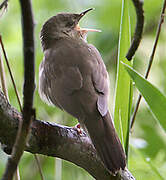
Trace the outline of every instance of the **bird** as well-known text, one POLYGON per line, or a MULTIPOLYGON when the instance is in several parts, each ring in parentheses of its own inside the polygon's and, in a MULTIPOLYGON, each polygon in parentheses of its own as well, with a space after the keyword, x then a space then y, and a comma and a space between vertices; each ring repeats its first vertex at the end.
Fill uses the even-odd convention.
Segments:
POLYGON ((42 100, 49 104, 54 105, 62 110, 67 112, 76 118, 82 127, 88 134, 100 158, 104 165, 112 174, 116 174, 121 169, 125 169, 126 165, 126 157, 122 146, 115 129, 114 124, 108 109, 109 87, 109 76, 105 65, 99 52, 96 47, 86 41, 88 32, 96 32, 100 30, 94 29, 82 28, 79 26, 79 22, 85 14, 94 8, 90 8, 80 13, 59 13, 47 20, 43 25, 40 34, 41 43, 44 56, 39 68, 39 93, 42 100))

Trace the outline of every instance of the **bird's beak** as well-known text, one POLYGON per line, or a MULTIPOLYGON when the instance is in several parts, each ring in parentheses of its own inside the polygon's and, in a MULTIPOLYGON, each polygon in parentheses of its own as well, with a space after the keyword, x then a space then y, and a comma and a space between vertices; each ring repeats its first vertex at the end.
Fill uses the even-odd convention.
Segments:
MULTIPOLYGON (((88 32, 101 32, 101 30, 96 29, 82 28, 78 25, 80 24, 77 24, 75 28, 78 32, 79 30, 79 32, 83 38, 84 37, 86 36, 88 32)), ((78 19, 78 23, 82 17, 90 11, 94 9, 95 8, 90 8, 86 10, 79 14, 78 19)))
POLYGON ((92 10, 94 10, 94 8, 90 8, 86 10, 79 14, 78 19, 78 21, 87 13, 92 10))

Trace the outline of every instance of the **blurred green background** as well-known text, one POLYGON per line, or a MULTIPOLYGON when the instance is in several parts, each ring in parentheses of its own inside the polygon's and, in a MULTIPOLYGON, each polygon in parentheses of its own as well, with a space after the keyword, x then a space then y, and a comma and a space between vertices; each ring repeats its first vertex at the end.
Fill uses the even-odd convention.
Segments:
MULTIPOLYGON (((59 12, 74 12, 78 13, 90 7, 94 7, 96 9, 90 13, 81 21, 80 26, 92 28, 101 29, 103 33, 89 33, 88 41, 96 46, 99 50, 110 74, 110 111, 113 112, 114 106, 114 97, 116 70, 116 63, 119 32, 121 11, 121 0, 59 0, 55 1, 51 0, 37 0, 32 2, 33 6, 35 23, 36 60, 36 88, 34 101, 37 114, 37 118, 47 121, 52 121, 71 126, 73 126, 78 122, 67 114, 54 107, 49 106, 42 102, 38 94, 38 69, 43 56, 40 43, 39 35, 42 25, 49 17, 54 15, 59 12)), ((145 180, 149 179, 154 180, 166 178, 166 136, 152 115, 143 99, 136 118, 136 122, 130 137, 130 147, 128 167, 137 180, 145 180)), ((20 96, 22 99, 23 75, 23 67, 22 44, 21 27, 20 8, 17 0, 9 1, 9 6, 7 12, 0 19, 0 30, 10 63, 11 68, 15 79, 20 96)), ((149 57, 152 49, 163 0, 145 0, 144 4, 145 26, 143 38, 138 51, 134 59, 134 67, 143 75, 147 67, 149 57)), ((40 155, 40 160, 44 175, 46 180, 89 180, 93 179, 86 171, 66 161, 40 155)), ((149 78, 150 82, 154 84, 166 95, 166 24, 164 24, 162 30, 156 54, 149 78)), ((25 152, 22 158, 19 166, 21 179, 26 180, 36 180, 40 179, 37 165, 32 154, 25 152)), ((10 99, 10 103, 18 109, 19 109, 15 94, 12 85, 6 66, 5 65, 6 78, 10 99)), ((134 7, 130 0, 130 11, 131 33, 133 33, 136 21, 134 7)), ((4 170, 7 157, 5 153, 0 149, 0 178, 4 170)), ((134 94, 134 104, 139 94, 138 93, 135 89, 134 94)))

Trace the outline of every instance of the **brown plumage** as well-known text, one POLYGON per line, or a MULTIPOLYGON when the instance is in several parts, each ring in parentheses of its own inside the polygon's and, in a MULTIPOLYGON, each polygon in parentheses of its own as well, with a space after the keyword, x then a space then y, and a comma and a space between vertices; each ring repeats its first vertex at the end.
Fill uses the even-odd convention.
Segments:
POLYGON ((44 53, 44 58, 40 66, 39 81, 39 91, 41 98, 49 103, 53 104, 77 118, 81 125, 88 133, 101 159, 110 171, 115 174, 120 169, 124 169, 126 165, 125 155, 119 139, 115 131, 111 117, 108 110, 109 79, 105 66, 98 50, 92 45, 87 43, 85 39, 88 31, 94 31, 91 29, 82 29, 77 25, 79 21, 90 9, 80 14, 61 13, 49 19, 43 26, 41 33, 41 40, 44 53))

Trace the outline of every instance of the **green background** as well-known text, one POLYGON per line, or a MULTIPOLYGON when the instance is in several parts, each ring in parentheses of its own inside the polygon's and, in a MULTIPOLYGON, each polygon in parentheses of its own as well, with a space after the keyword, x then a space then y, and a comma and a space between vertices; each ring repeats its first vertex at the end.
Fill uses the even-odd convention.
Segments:
MULTIPOLYGON (((43 23, 50 17, 59 12, 73 12, 78 13, 90 7, 94 7, 96 9, 86 15, 80 23, 82 27, 101 29, 102 33, 89 33, 88 41, 96 46, 99 50, 110 74, 110 101, 109 108, 113 115, 116 68, 117 53, 119 33, 121 9, 121 0, 59 0, 55 1, 51 0, 37 0, 32 2, 33 6, 35 23, 36 60, 36 88, 34 101, 38 119, 59 123, 71 126, 75 125, 77 121, 67 114, 54 107, 49 106, 42 102, 38 94, 38 69, 43 56, 40 43, 39 34, 43 23)), ((158 174, 159 172, 164 178, 166 175, 166 135, 157 123, 143 99, 136 118, 136 122, 130 136, 130 147, 128 167, 137 180, 145 180, 149 179, 153 180, 162 179, 158 174)), ((4 15, 0 17, 0 32, 8 55, 9 61, 16 83, 20 96, 22 99, 23 76, 22 36, 21 35, 21 23, 19 1, 15 0, 11 0, 7 11, 4 15)), ((155 38, 155 34, 159 18, 163 0, 145 0, 144 5, 145 27, 142 41, 134 61, 134 68, 143 75, 146 69, 155 38)), ((66 161, 56 160, 54 158, 39 155, 44 175, 46 180, 81 180, 85 179, 88 180, 93 179, 86 171, 66 161), (58 164, 62 162, 62 167, 58 164)), ((157 50, 152 68, 150 73, 149 80, 154 84, 166 95, 166 24, 164 24, 162 30, 157 50)), ((36 163, 32 154, 25 152, 22 158, 19 166, 21 179, 26 180, 36 180, 40 179, 36 163)), ((19 109, 7 68, 5 65, 6 78, 10 99, 10 103, 18 109, 19 109)), ((134 8, 130 0, 130 11, 131 33, 132 35, 133 33, 136 21, 134 8)), ((5 153, 0 150, 0 178, 4 170, 7 157, 5 153)), ((136 99, 138 92, 134 90, 134 104, 136 99)))

